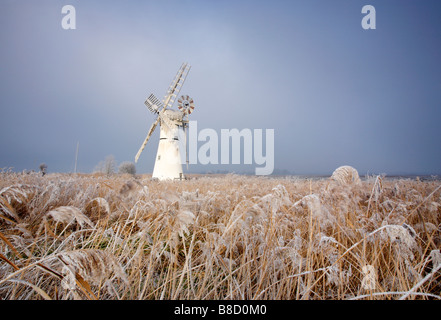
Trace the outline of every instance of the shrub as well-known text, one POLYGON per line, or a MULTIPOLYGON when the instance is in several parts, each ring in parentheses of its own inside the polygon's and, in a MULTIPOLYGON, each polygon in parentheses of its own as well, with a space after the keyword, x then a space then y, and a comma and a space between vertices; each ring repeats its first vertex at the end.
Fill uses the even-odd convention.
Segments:
POLYGON ((122 174, 128 174, 135 175, 136 173, 136 168, 134 163, 126 161, 121 163, 118 169, 118 172, 122 174))
POLYGON ((116 162, 114 156, 112 155, 108 155, 105 160, 98 163, 98 164, 95 168, 95 172, 99 172, 103 173, 107 175, 111 175, 115 173, 116 162))

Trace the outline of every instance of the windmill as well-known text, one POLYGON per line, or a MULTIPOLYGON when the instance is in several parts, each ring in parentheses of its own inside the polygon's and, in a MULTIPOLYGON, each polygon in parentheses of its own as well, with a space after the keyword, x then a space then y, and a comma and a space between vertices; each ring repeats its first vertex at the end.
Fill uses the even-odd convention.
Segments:
POLYGON ((153 179, 166 180, 184 179, 181 157, 183 153, 182 146, 182 141, 185 145, 185 156, 188 169, 188 158, 186 133, 188 125, 188 116, 194 109, 194 101, 188 95, 182 96, 178 99, 178 110, 171 109, 181 89, 190 70, 191 66, 187 63, 183 63, 171 84, 162 102, 152 94, 148 97, 144 103, 151 112, 157 116, 148 133, 147 136, 135 157, 135 162, 137 162, 142 152, 158 124, 160 124, 160 138, 152 177, 153 179), (183 130, 184 135, 180 134, 183 130))

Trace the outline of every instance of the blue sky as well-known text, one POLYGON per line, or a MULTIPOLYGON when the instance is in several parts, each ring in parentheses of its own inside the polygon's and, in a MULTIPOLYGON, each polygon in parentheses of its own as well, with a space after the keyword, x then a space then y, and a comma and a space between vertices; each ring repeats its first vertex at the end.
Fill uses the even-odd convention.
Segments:
MULTIPOLYGON (((413 1, 407 0, 367 1, 349 0, 235 1, 22 1, 2 0, 0 4, 0 151, 0 168, 13 167, 15 171, 37 169, 40 163, 45 162, 50 172, 73 172, 76 146, 79 141, 78 171, 89 172, 108 155, 114 155, 118 163, 133 160, 154 118, 142 102, 152 92, 161 99, 182 62, 190 62, 192 69, 181 92, 194 97, 196 108, 190 120, 197 120, 199 129, 212 128, 218 131, 225 128, 275 129, 275 168, 299 174, 329 174, 340 165, 352 165, 362 173, 411 174, 441 174, 440 118, 441 114, 441 2, 435 0, 413 1), (76 30, 63 30, 61 8, 68 3, 76 8, 76 30), (376 8, 376 30, 363 30, 361 8, 368 3, 376 8)), ((137 164, 137 173, 152 172, 159 133, 155 132, 137 164)), ((254 166, 214 166, 192 165, 191 171, 219 170, 254 171, 254 166)))

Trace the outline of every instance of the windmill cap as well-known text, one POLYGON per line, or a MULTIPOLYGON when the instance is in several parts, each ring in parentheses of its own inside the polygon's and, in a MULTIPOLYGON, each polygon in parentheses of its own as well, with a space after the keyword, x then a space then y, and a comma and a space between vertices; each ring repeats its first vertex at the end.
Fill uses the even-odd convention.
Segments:
POLYGON ((164 112, 165 115, 171 120, 183 121, 182 120, 184 115, 185 114, 181 111, 170 109, 166 109, 164 112))

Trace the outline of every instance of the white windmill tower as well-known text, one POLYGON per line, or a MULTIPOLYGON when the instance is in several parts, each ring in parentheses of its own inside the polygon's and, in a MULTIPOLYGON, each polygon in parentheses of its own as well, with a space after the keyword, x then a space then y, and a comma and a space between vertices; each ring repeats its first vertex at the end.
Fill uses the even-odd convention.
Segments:
POLYGON ((158 116, 152 125, 144 141, 135 158, 136 163, 159 122, 160 124, 160 139, 152 177, 153 179, 166 180, 184 179, 182 167, 182 141, 185 145, 186 162, 188 167, 186 129, 188 126, 188 116, 194 109, 194 101, 188 96, 181 96, 178 100, 178 110, 173 110, 172 107, 177 97, 190 70, 191 66, 184 62, 178 71, 165 96, 162 103, 152 94, 146 99, 145 104, 151 112, 158 116))

